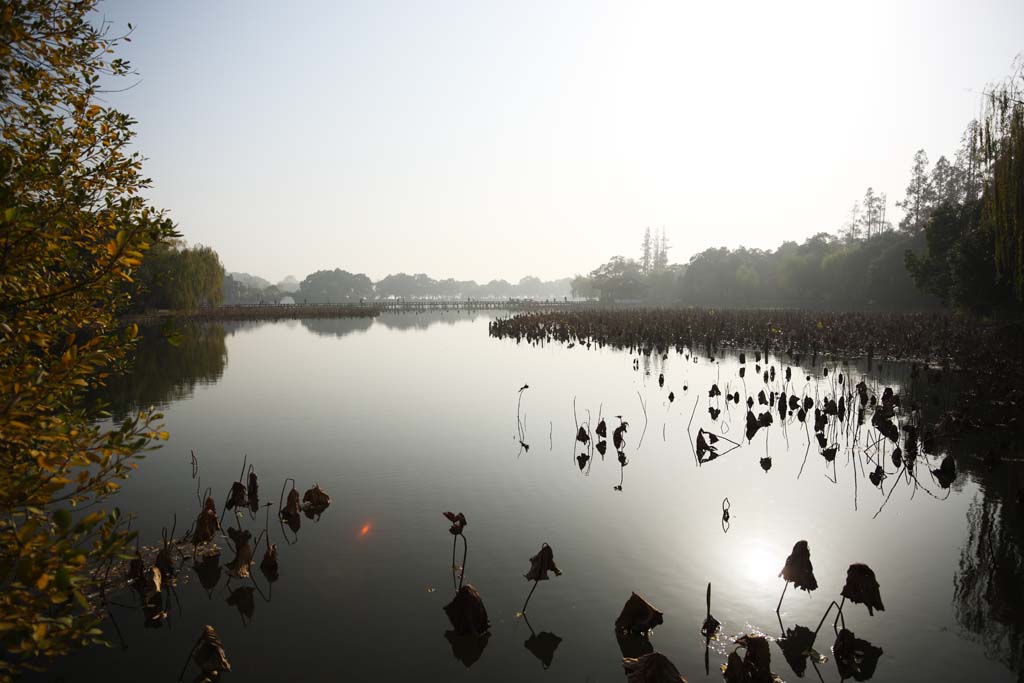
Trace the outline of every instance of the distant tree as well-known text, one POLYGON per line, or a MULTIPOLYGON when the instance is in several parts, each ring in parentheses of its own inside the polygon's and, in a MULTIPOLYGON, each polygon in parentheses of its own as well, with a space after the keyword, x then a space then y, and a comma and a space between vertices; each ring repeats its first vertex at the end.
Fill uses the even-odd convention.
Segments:
POLYGON ((355 274, 339 269, 318 271, 309 275, 300 283, 300 287, 296 296, 310 302, 338 302, 355 301, 366 298, 372 298, 374 294, 374 287, 372 282, 365 274, 355 274))
POLYGON ((859 202, 854 202, 850 210, 848 222, 843 225, 840 233, 844 240, 848 243, 854 242, 860 238, 861 234, 862 221, 861 216, 861 207, 859 202))
POLYGON ((139 268, 132 289, 132 305, 135 310, 156 309, 168 309, 182 311, 192 311, 202 306, 214 306, 222 303, 225 272, 218 255, 212 248, 199 245, 191 248, 180 242, 155 245, 139 268))
POLYGON ((592 271, 589 275, 593 288, 599 292, 601 300, 612 301, 626 299, 637 299, 641 297, 645 289, 640 265, 636 261, 619 256, 615 256, 607 263, 592 271))
POLYGON ((936 162, 931 172, 931 184, 933 189, 935 206, 943 204, 955 204, 961 201, 960 179, 958 175, 958 170, 943 154, 936 162))
POLYGON ((405 273, 390 274, 376 283, 375 288, 377 295, 384 298, 393 297, 414 297, 418 295, 416 279, 412 276, 405 273))
POLYGON ((517 286, 517 295, 523 297, 537 297, 542 295, 543 291, 543 282, 538 278, 534 276, 526 276, 521 278, 517 286))
POLYGON ((873 187, 868 187, 862 200, 863 214, 860 221, 865 237, 869 238, 883 231, 891 229, 891 224, 886 220, 887 200, 885 193, 875 194, 873 187))
POLYGON ((276 287, 282 292, 291 293, 298 291, 299 287, 299 282, 295 277, 288 275, 276 284, 276 287))
POLYGON ((924 228, 928 215, 935 203, 935 189, 928 171, 928 156, 922 148, 915 153, 911 171, 911 179, 906 190, 905 199, 896 205, 904 210, 905 214, 900 223, 900 228, 905 231, 914 234, 920 233, 924 228))
POLYGON ((642 245, 641 270, 644 275, 650 274, 653 264, 653 249, 651 233, 649 226, 645 230, 642 245))
POLYGON ((577 275, 571 279, 571 296, 574 298, 580 298, 589 299, 598 297, 599 293, 594 287, 593 281, 590 277, 582 275, 577 275))
POLYGON ((668 259, 669 243, 664 228, 662 228, 660 238, 656 238, 658 245, 652 271, 659 273, 665 271, 668 266, 668 259))
POLYGON ((965 202, 977 199, 981 196, 984 183, 984 161, 981 148, 981 128, 977 120, 972 120, 962 134, 954 165, 958 188, 957 202, 965 202))

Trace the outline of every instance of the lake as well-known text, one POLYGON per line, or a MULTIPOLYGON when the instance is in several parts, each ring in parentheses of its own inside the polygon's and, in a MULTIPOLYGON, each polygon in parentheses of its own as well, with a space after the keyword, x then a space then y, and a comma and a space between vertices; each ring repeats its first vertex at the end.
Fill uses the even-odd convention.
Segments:
MULTIPOLYGON (((267 526, 264 509, 223 519, 257 534, 266 527, 280 555, 280 579, 270 584, 255 564, 252 580, 203 586, 186 559, 161 626, 146 629, 137 596, 128 589, 117 592, 106 627, 114 647, 77 652, 34 681, 175 681, 204 624, 217 628, 232 666, 230 678, 247 681, 313 680, 623 681, 622 654, 613 623, 633 590, 665 613, 649 642, 692 681, 705 679, 705 594, 712 583, 711 611, 723 626, 708 651, 709 680, 721 680, 720 668, 740 633, 762 633, 774 639, 798 625, 814 630, 831 600, 839 600, 849 564, 863 562, 875 571, 886 610, 874 613, 846 601, 845 627, 883 652, 858 679, 1016 681, 1024 667, 1024 564, 1021 551, 1020 465, 1003 462, 990 472, 972 445, 955 446, 956 480, 945 490, 931 474, 953 445, 919 455, 916 483, 894 466, 889 448, 870 425, 838 424, 841 448, 833 464, 821 457, 812 429, 789 415, 745 440, 745 397, 756 400, 769 365, 779 374, 767 387, 783 387, 784 357, 756 363, 748 351, 742 381, 738 354, 641 356, 623 351, 551 344, 536 346, 488 336, 489 315, 448 312, 353 319, 185 326, 179 346, 170 346, 152 329, 142 347, 136 375, 111 388, 114 411, 162 405, 171 440, 147 459, 114 500, 133 515, 144 545, 155 545, 176 514, 179 537, 201 509, 196 490, 212 487, 218 514, 245 458, 259 476, 261 501, 274 503, 267 526), (453 598, 452 535, 443 511, 463 512, 467 518, 465 582, 479 589, 491 621, 490 638, 467 647, 445 637, 451 626, 442 607, 453 598), (301 493, 317 483, 333 498, 319 519, 302 518, 297 534, 276 521, 277 500, 289 476, 301 493), (798 540, 807 539, 819 588, 811 594, 790 587, 777 617, 785 558, 798 540), (529 603, 528 622, 518 614, 533 584, 523 577, 543 542, 550 544, 561 575, 539 583, 529 603), (609 428, 607 453, 576 441, 578 424, 597 425, 599 411, 609 428), (694 445, 699 428, 717 434, 720 453, 734 440, 742 446, 699 464, 694 445), (621 467, 610 437, 621 417, 628 423, 621 467), (739 404, 707 396, 712 383, 743 398, 739 404), (887 473, 880 489, 867 478, 878 462, 887 473), (707 408, 723 410, 713 421, 707 408)), ((893 363, 873 367, 821 357, 792 367, 791 391, 822 397, 838 379, 902 393, 909 382, 909 368, 893 363)), ((813 646, 823 658, 805 667, 804 678, 840 681, 830 615, 813 646)), ((771 643, 772 670, 787 681, 799 677, 777 643, 771 643)), ((222 538, 222 564, 233 556, 222 538)))

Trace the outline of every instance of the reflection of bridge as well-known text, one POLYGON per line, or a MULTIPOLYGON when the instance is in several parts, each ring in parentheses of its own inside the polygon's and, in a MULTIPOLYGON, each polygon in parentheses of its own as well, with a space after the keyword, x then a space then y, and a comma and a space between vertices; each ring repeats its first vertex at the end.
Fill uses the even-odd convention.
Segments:
POLYGON ((140 323, 154 323, 168 318, 181 317, 202 320, 237 320, 372 317, 382 312, 506 311, 543 310, 591 307, 595 302, 566 300, 496 299, 431 299, 425 300, 390 299, 345 303, 305 303, 283 304, 278 303, 236 304, 201 308, 191 312, 160 311, 143 315, 129 316, 129 321, 140 323))

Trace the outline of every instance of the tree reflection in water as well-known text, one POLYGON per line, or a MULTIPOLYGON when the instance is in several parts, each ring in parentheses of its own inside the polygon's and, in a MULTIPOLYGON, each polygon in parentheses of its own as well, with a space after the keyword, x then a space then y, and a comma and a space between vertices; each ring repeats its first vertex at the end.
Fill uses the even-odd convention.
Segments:
POLYGON ((140 338, 125 374, 111 375, 103 391, 93 395, 91 399, 105 402, 114 419, 119 420, 138 409, 165 405, 189 397, 197 385, 213 384, 221 377, 227 362, 226 331, 223 325, 176 321, 173 328, 163 329, 154 325, 141 330, 140 338))
POLYGON ((967 514, 969 528, 954 581, 954 607, 957 620, 964 629, 981 641, 987 656, 1002 663, 1020 676, 1024 671, 1024 554, 1022 550, 1022 523, 1024 519, 1024 510, 1019 499, 1024 483, 1024 468, 1020 462, 1002 462, 989 471, 972 472, 982 485, 983 492, 972 501, 967 514))

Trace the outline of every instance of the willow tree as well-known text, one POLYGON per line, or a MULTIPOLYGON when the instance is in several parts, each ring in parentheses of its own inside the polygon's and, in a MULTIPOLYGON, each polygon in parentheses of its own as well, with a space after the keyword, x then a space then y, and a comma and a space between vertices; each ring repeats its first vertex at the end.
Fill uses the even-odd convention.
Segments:
POLYGON ((1001 84, 986 92, 985 114, 980 131, 980 145, 985 161, 989 164, 990 178, 984 193, 982 220, 986 228, 992 232, 995 246, 995 264, 997 275, 1011 284, 1018 301, 1024 301, 1024 54, 1017 61, 1014 74, 1001 84))
POLYGON ((133 135, 131 118, 100 101, 102 90, 122 87, 131 67, 114 52, 125 36, 112 35, 110 25, 96 18, 94 0, 6 0, 0 8, 0 680, 9 680, 21 669, 98 639, 102 569, 122 557, 129 539, 122 516, 101 508, 142 454, 166 435, 155 422, 160 416, 137 414, 113 426, 83 400, 85 392, 98 386, 123 361, 138 331, 118 324, 117 313, 127 302, 126 286, 150 245, 173 236, 172 223, 140 197, 149 182, 141 174, 141 158, 129 148, 133 135))

